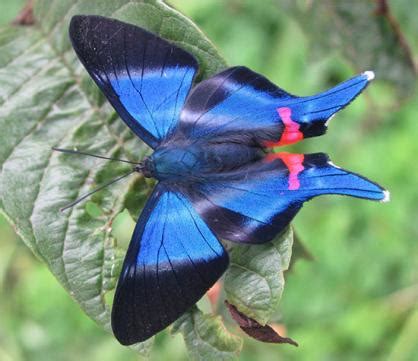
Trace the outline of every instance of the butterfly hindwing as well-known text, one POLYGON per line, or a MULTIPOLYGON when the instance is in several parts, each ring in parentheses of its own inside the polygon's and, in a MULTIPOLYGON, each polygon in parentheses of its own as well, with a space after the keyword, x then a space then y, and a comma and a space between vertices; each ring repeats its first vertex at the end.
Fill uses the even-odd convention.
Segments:
POLYGON ((380 186, 356 174, 335 166, 331 163, 326 155, 321 153, 304 155, 304 154, 275 153, 266 155, 264 159, 226 174, 212 176, 204 182, 194 184, 189 190, 190 196, 197 211, 218 237, 227 240, 246 243, 262 243, 272 239, 287 226, 306 201, 320 195, 329 194, 337 194, 381 201, 386 200, 387 194, 380 186))
POLYGON ((112 327, 115 335, 121 343, 127 345, 145 340, 166 327, 179 317, 200 299, 209 288, 214 284, 227 268, 228 256, 221 244, 195 210, 189 200, 177 190, 172 190, 160 183, 153 192, 137 223, 123 266, 114 299, 112 311, 112 327))
POLYGON ((70 25, 70 38, 77 54, 89 73, 114 107, 119 115, 134 132, 153 149, 172 133, 176 127, 180 112, 190 89, 195 74, 198 68, 197 62, 192 55, 161 38, 139 27, 112 19, 96 16, 74 16, 70 25))
POLYGON ((256 73, 245 67, 240 66, 227 69, 211 78, 203 81, 193 88, 181 113, 181 123, 180 128, 184 134, 192 138, 210 138, 217 137, 225 139, 237 139, 243 143, 255 143, 259 145, 272 146, 290 144, 307 137, 321 135, 326 131, 327 121, 331 116, 351 102, 367 85, 373 73, 366 72, 344 82, 331 89, 313 96, 299 97, 290 94, 278 87, 261 75, 256 73))

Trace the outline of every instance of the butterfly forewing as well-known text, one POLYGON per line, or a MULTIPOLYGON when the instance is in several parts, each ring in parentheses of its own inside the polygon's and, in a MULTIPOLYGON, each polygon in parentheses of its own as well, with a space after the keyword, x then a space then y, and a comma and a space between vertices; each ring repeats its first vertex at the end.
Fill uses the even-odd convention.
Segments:
POLYGON ((228 264, 228 255, 216 237, 194 209, 189 200, 176 189, 170 189, 160 183, 155 189, 140 217, 137 224, 124 262, 114 299, 112 314, 112 327, 115 335, 121 343, 127 345, 145 340, 166 327, 174 321, 199 300, 204 294, 218 279, 226 269, 228 264))
POLYGON ((134 132, 144 141, 154 149, 176 129, 180 112, 190 89, 195 74, 198 68, 197 62, 192 55, 161 38, 141 28, 113 19, 96 16, 74 16, 70 25, 70 38, 77 54, 89 73, 114 107, 119 115, 134 132))

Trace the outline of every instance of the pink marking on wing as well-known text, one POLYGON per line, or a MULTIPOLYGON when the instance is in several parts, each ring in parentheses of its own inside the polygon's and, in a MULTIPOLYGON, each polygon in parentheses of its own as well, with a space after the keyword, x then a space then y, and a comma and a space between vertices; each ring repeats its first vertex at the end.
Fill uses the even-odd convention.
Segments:
POLYGON ((304 159, 304 154, 278 153, 282 155, 280 155, 280 159, 284 162, 286 166, 289 170, 289 183, 288 190, 296 190, 300 188, 300 182, 298 178, 299 173, 303 171, 304 169, 303 163, 304 159))
POLYGON ((304 169, 303 163, 304 159, 304 154, 293 154, 285 152, 279 153, 270 153, 266 155, 265 160, 270 163, 276 159, 280 159, 285 164, 289 171, 288 186, 288 190, 296 190, 300 188, 300 182, 298 176, 304 169))
POLYGON ((281 107, 276 109, 284 125, 284 129, 278 142, 273 142, 269 141, 264 144, 267 147, 273 147, 286 145, 295 143, 303 139, 304 137, 303 133, 299 130, 301 125, 291 119, 292 112, 291 108, 287 107, 281 107))

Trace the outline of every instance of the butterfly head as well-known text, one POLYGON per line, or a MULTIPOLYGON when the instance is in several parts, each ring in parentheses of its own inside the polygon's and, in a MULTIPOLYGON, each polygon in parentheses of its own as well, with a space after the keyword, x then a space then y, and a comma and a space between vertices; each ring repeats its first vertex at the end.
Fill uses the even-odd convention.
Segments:
POLYGON ((137 165, 134 167, 134 171, 139 173, 143 175, 144 177, 149 178, 153 177, 154 172, 155 174, 155 169, 153 160, 149 157, 145 157, 142 162, 141 162, 137 165))

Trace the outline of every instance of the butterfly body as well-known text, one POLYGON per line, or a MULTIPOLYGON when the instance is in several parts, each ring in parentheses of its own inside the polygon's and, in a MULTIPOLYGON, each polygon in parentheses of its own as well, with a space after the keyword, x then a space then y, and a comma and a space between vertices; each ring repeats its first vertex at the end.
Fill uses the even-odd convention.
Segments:
POLYGON ((159 180, 139 217, 123 264, 112 307, 112 328, 117 340, 126 345, 145 340, 169 325, 196 303, 224 272, 228 266, 228 255, 221 243, 221 239, 240 243, 257 244, 268 242, 284 230, 306 201, 323 194, 338 194, 380 201, 388 200, 388 193, 378 185, 359 175, 334 166, 325 154, 303 154, 271 153, 268 148, 293 143, 302 139, 323 134, 331 116, 349 104, 368 84, 372 77, 372 72, 364 72, 324 92, 311 96, 297 97, 278 87, 261 75, 241 66, 229 68, 197 84, 193 83, 199 64, 191 54, 154 34, 133 25, 97 16, 75 16, 70 23, 70 38, 80 60, 127 126, 155 151, 137 168, 146 176, 159 180))
POLYGON ((209 142, 205 141, 183 142, 174 141, 162 146, 158 147, 145 164, 150 175, 160 181, 184 182, 201 179, 205 179, 205 177, 229 171, 240 167, 261 158, 264 154, 262 148, 231 142, 209 142))

